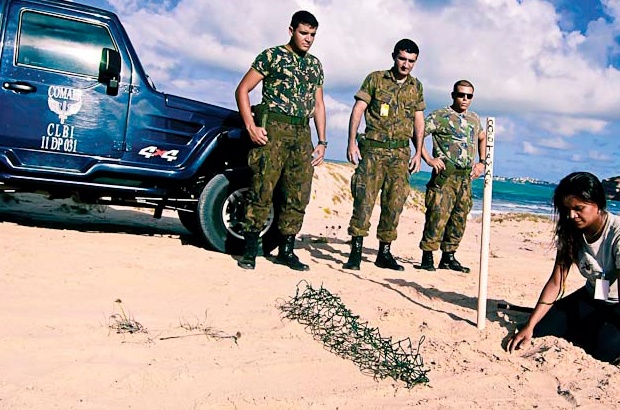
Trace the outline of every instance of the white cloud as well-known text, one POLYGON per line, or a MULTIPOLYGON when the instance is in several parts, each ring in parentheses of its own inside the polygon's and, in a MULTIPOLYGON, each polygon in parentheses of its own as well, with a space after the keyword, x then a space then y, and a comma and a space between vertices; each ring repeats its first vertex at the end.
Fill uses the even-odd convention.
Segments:
POLYGON ((209 64, 236 71, 248 68, 258 50, 258 46, 265 48, 270 45, 279 32, 279 43, 287 42, 287 27, 291 13, 286 12, 286 8, 272 7, 268 1, 218 2, 208 2, 197 0, 181 0, 176 7, 166 11, 169 5, 160 5, 159 9, 152 5, 147 8, 138 8, 135 0, 129 3, 117 0, 112 0, 116 7, 133 40, 140 52, 151 52, 158 55, 153 64, 170 64, 174 66, 196 63, 209 64), (278 31, 271 21, 281 21, 278 31))
POLYGON ((581 117, 560 115, 539 115, 534 118, 540 128, 543 129, 552 134, 567 136, 572 136, 583 132, 594 133, 599 133, 603 131, 609 122, 602 120, 585 118, 581 117))
MULTIPOLYGON (((573 113, 577 104, 581 115, 618 118, 620 102, 620 71, 606 63, 607 57, 618 46, 613 37, 618 34, 618 22, 601 20, 592 23, 586 35, 562 32, 558 25, 559 17, 550 3, 542 0, 519 1, 511 0, 454 0, 439 8, 426 9, 419 3, 403 0, 300 0, 284 3, 273 0, 245 0, 222 2, 195 0, 181 0, 176 7, 166 11, 170 4, 144 7, 142 2, 113 0, 148 66, 170 71, 182 64, 207 64, 240 73, 245 71, 257 53, 268 46, 285 43, 288 39, 287 26, 294 11, 304 7, 316 14, 320 24, 313 52, 321 58, 326 72, 326 91, 330 87, 357 87, 369 71, 390 68, 392 45, 402 37, 411 37, 421 46, 420 60, 413 73, 421 78, 431 99, 445 99, 453 82, 460 78, 470 78, 476 85, 479 109, 498 108, 532 112, 573 113)), ((610 13, 617 13, 618 0, 607 0, 605 4, 610 13)))
POLYGON ((609 61, 620 54, 620 43, 616 40, 620 34, 620 1, 616 0, 600 0, 609 16, 609 20, 603 18, 599 18, 589 23, 586 32, 586 39, 580 46, 580 50, 593 61, 597 61, 602 66, 608 65, 609 61))
POLYGON ((593 150, 588 152, 588 158, 592 160, 599 161, 608 162, 613 160, 613 159, 609 154, 602 152, 593 150))
POLYGON ((200 101, 204 101, 213 104, 236 110, 237 108, 233 97, 236 85, 225 81, 207 79, 195 80, 190 80, 181 78, 170 80, 170 83, 166 84, 166 88, 170 88, 182 91, 183 96, 200 101))
MULTIPOLYGON (((496 139, 500 141, 500 145, 503 142, 513 141, 517 139, 518 135, 517 126, 513 120, 508 117, 496 117, 496 126, 495 135, 496 139)), ((484 121, 483 117, 480 121, 484 121)))
POLYGON ((556 138, 549 138, 541 139, 538 144, 540 146, 546 148, 558 149, 565 150, 571 148, 571 145, 569 144, 563 139, 559 137, 554 137, 556 138))
POLYGON ((523 141, 522 144, 522 152, 526 154, 537 155, 541 154, 541 150, 539 149, 533 144, 527 141, 523 141))
MULTIPOLYGON (((571 149, 586 152, 592 136, 620 132, 620 45, 617 40, 620 30, 620 0, 600 0, 608 16, 591 22, 584 32, 561 30, 559 15, 549 0, 453 0, 433 3, 416 0, 251 0, 225 1, 179 0, 177 5, 166 0, 110 0, 127 29, 144 64, 160 89, 230 106, 234 101, 232 91, 257 54, 264 48, 287 42, 290 17, 295 10, 306 9, 316 14, 320 24, 313 51, 323 62, 326 78, 325 93, 328 112, 328 133, 346 134, 351 97, 369 71, 390 68, 393 43, 407 36, 420 44, 421 54, 413 73, 422 80, 429 110, 450 104, 449 93, 455 79, 469 78, 476 86, 475 112, 497 117, 497 141, 522 144, 523 152, 544 155, 549 153, 542 145, 556 146, 570 143, 571 149)), ((611 152, 620 150, 618 143, 614 142, 611 152)))
POLYGON ((352 105, 347 105, 336 100, 329 96, 325 96, 325 103, 329 127, 335 131, 344 133, 345 136, 348 135, 348 126, 352 105))
POLYGON ((576 153, 571 156, 571 161, 576 162, 583 162, 584 160, 584 156, 582 154, 576 153))

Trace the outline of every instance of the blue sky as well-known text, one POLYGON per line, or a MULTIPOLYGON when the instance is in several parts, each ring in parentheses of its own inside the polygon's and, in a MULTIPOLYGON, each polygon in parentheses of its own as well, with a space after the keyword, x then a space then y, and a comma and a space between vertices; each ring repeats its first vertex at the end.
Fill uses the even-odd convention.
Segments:
MULTIPOLYGON (((293 12, 303 8, 315 14, 320 24, 316 40, 311 52, 321 59, 326 74, 325 92, 328 120, 329 159, 345 160, 348 121, 354 95, 365 76, 371 71, 389 68, 392 63, 390 55, 395 42, 402 38, 412 38, 422 50, 413 73, 424 85, 427 112, 449 104, 452 84, 463 77, 476 85, 476 95, 471 108, 483 118, 493 116, 497 123, 494 157, 494 174, 504 176, 527 176, 555 182, 574 170, 587 170, 603 178, 620 175, 617 160, 620 156, 620 0, 456 0, 442 1, 420 0, 248 0, 222 1, 185 0, 84 0, 80 2, 110 9, 117 13, 130 35, 143 64, 159 90, 235 109, 233 90, 259 51, 288 41, 288 23, 293 12)), ((251 95, 253 103, 260 101, 260 92, 251 95)))

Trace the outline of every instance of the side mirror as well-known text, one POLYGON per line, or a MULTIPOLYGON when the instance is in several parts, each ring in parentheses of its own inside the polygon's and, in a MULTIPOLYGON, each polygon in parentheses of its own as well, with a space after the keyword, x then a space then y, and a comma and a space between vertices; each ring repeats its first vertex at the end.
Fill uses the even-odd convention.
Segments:
POLYGON ((107 85, 106 94, 116 96, 118 93, 120 79, 121 65, 121 60, 120 53, 113 49, 107 48, 103 48, 102 51, 100 64, 98 81, 103 84, 107 85))

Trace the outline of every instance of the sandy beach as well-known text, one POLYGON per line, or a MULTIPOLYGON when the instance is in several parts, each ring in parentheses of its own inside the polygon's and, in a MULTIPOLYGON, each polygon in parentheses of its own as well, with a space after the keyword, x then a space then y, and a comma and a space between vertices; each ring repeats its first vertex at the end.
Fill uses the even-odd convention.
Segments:
MULTIPOLYGON (((166 212, 160 221, 145 210, 76 204, 70 200, 50 200, 35 194, 2 194, 0 204, 0 239, 3 263, 0 272, 0 319, 3 324, 0 339, 0 408, 5 409, 452 409, 617 409, 620 368, 594 360, 579 348, 556 338, 535 339, 527 348, 511 354, 504 351, 505 340, 528 315, 522 312, 498 309, 498 302, 532 307, 551 270, 555 254, 552 244, 552 221, 529 215, 495 215, 492 219, 488 287, 487 317, 484 331, 476 327, 479 280, 481 220, 471 219, 457 258, 473 270, 469 275, 440 269, 433 273, 413 268, 420 260, 419 242, 423 226, 422 194, 412 190, 391 251, 406 267, 404 273, 380 269, 373 265, 378 243, 374 235, 379 209, 373 214, 372 233, 365 241, 361 271, 343 271, 349 248, 347 230, 352 204, 348 183, 353 167, 329 162, 316 169, 312 198, 295 253, 312 269, 302 274, 273 263, 273 257, 259 257, 254 272, 239 269, 233 256, 209 251, 180 224, 174 212, 166 212), (329 291, 365 325, 391 341, 411 340, 422 361, 428 382, 407 387, 403 381, 362 371, 355 361, 334 353, 301 322, 285 318, 282 309, 305 286, 329 291)), ((582 278, 574 270, 569 276, 567 292, 582 286, 582 278)))

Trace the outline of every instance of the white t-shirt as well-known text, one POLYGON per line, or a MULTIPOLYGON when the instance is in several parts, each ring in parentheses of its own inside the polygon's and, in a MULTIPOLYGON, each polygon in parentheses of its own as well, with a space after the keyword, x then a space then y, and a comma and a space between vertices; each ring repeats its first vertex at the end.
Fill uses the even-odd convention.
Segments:
POLYGON ((618 303, 618 279, 616 273, 616 269, 620 269, 620 217, 619 217, 608 212, 608 217, 603 232, 598 240, 590 244, 583 240, 578 262, 577 265, 580 272, 586 279, 586 288, 593 297, 594 294, 596 280, 603 277, 610 283, 608 302, 618 303))

